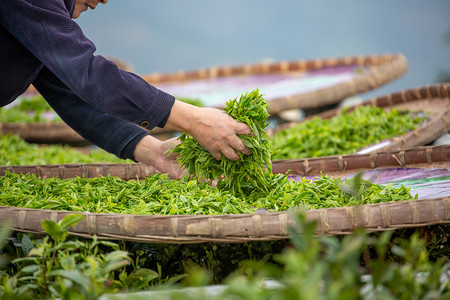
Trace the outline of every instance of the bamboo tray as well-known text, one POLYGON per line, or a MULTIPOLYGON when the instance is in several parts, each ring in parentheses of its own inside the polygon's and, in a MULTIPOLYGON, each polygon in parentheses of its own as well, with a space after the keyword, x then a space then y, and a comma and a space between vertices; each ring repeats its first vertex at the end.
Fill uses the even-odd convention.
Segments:
MULTIPOLYGON (((118 239, 143 242, 172 243, 233 242, 262 241, 284 239, 288 238, 288 227, 294 225, 289 211, 234 215, 181 215, 175 216, 102 214, 75 212, 85 215, 85 219, 69 231, 74 235, 88 237, 94 235, 104 239, 118 239)), ((307 211, 307 218, 318 222, 317 235, 334 235, 347 234, 361 227, 371 232, 450 223, 450 197, 436 198, 397 202, 391 202, 358 206, 311 210, 307 211)), ((274 162, 274 171, 284 172, 289 168, 297 174, 314 174, 322 171, 326 174, 342 174, 346 172, 380 168, 397 167, 446 168, 450 167, 450 145, 430 147, 420 147, 397 151, 359 155, 337 156, 299 160, 274 162)), ((90 177, 109 174, 129 178, 153 173, 153 169, 146 170, 135 164, 123 164, 116 168, 106 165, 17 166, 0 168, 0 176, 6 171, 32 173, 44 177, 59 176, 64 178, 83 175, 90 177), (128 167, 128 172, 119 169, 128 167)), ((43 233, 39 222, 44 219, 58 221, 71 212, 20 208, 16 207, 0 207, 0 220, 7 221, 14 230, 26 232, 43 233)))
MULTIPOLYGON (((310 73, 330 72, 330 70, 342 68, 360 68, 360 72, 355 72, 354 76, 333 84, 325 86, 315 83, 314 88, 292 94, 267 98, 270 105, 270 114, 276 114, 286 109, 299 108, 307 109, 312 108, 325 107, 339 102, 349 96, 374 89, 403 75, 407 69, 407 59, 401 54, 385 54, 383 55, 376 55, 308 60, 286 61, 271 63, 248 64, 239 66, 215 67, 193 71, 161 74, 157 73, 143 76, 146 81, 165 90, 169 85, 185 86, 194 82, 211 81, 227 78, 236 78, 240 80, 252 76, 265 76, 304 75, 310 73)), ((20 136, 27 141, 44 143, 53 142, 79 143, 85 140, 64 123, 49 123, 21 124, 23 123, 0 124, 0 134, 12 133, 20 136)), ((173 131, 161 128, 155 128, 149 132, 161 138, 172 137, 173 131)), ((256 82, 252 89, 259 87, 263 93, 264 82, 256 82)), ((230 100, 239 96, 241 92, 231 95, 230 100)))
MULTIPOLYGON (((441 145, 437 146, 424 146, 411 148, 398 151, 389 151, 378 153, 359 154, 300 159, 285 160, 273 161, 273 173, 285 173, 290 170, 291 174, 300 175, 318 175, 322 172, 327 175, 334 176, 341 176, 351 172, 356 172, 380 168, 410 167, 433 168, 445 167, 450 165, 450 145, 441 145)), ((13 173, 34 174, 42 178, 49 178, 56 177, 64 179, 66 178, 81 177, 91 178, 110 175, 126 180, 146 177, 156 172, 153 167, 139 163, 109 164, 94 164, 73 164, 51 165, 34 165, 0 166, 0 176, 5 175, 5 170, 13 173)))
MULTIPOLYGON (((383 108, 387 110, 395 108, 413 112, 419 110, 427 113, 431 116, 425 123, 416 130, 408 132, 401 136, 396 137, 367 149, 367 152, 379 152, 404 149, 429 144, 439 137, 447 133, 450 129, 450 84, 429 85, 429 86, 406 90, 371 99, 367 102, 349 107, 348 110, 351 111, 361 106, 374 106, 383 108)), ((314 117, 319 117, 323 119, 331 118, 339 114, 343 108, 339 108, 326 111, 306 119, 307 120, 314 117)), ((272 135, 279 131, 299 124, 301 122, 292 122, 281 125, 273 130, 269 131, 269 135, 272 135)))
MULTIPOLYGON (((169 89, 173 85, 180 87, 182 93, 184 88, 191 89, 191 84, 199 84, 203 82, 208 85, 215 84, 215 80, 237 78, 236 82, 226 81, 226 88, 230 88, 230 84, 239 84, 238 79, 248 80, 249 76, 264 76, 278 74, 300 74, 305 75, 309 72, 317 72, 323 70, 330 72, 334 69, 349 67, 358 67, 359 72, 355 71, 354 76, 339 83, 324 85, 319 85, 300 91, 290 93, 272 95, 269 91, 265 92, 266 80, 256 81, 254 85, 245 86, 250 90, 259 87, 269 104, 271 114, 276 114, 284 110, 296 108, 304 109, 321 107, 336 103, 349 96, 374 89, 399 77, 407 71, 407 59, 401 54, 385 54, 383 55, 375 55, 322 59, 308 60, 286 61, 271 63, 248 64, 236 66, 220 67, 215 67, 186 72, 182 71, 174 73, 162 74, 157 73, 143 76, 144 79, 155 86, 169 89)), ((211 106, 222 107, 230 99, 225 97, 221 102, 211 106)), ((191 93, 191 95, 201 95, 200 91, 191 93)), ((230 98, 234 99, 238 94, 230 98)))

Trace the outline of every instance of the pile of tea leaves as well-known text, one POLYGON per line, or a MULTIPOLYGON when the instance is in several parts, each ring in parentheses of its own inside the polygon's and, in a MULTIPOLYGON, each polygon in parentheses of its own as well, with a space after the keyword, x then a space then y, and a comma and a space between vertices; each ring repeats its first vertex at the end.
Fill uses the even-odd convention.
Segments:
POLYGON ((208 184, 194 179, 190 180, 186 177, 178 180, 170 180, 166 174, 154 174, 142 180, 131 180, 127 181, 111 176, 92 178, 76 178, 66 179, 50 178, 44 179, 31 174, 26 175, 11 173, 7 171, 5 175, 0 177, 0 205, 23 207, 30 208, 105 213, 128 214, 152 214, 167 215, 190 214, 232 214, 253 213, 262 209, 266 211, 282 211, 291 209, 301 206, 312 209, 359 205, 391 201, 411 200, 408 187, 395 188, 391 185, 384 186, 363 180, 356 193, 350 193, 342 186, 355 186, 355 179, 341 179, 322 176, 316 180, 310 180, 304 179, 300 181, 289 180, 285 174, 272 175, 269 194, 255 191, 248 196, 237 197, 228 191, 219 189, 208 184))
POLYGON ((246 146, 252 151, 252 155, 245 155, 237 151, 240 157, 239 161, 233 161, 223 156, 221 160, 216 159, 202 146, 192 137, 185 133, 180 136, 181 143, 172 151, 180 154, 177 159, 181 166, 185 168, 189 176, 198 179, 205 180, 209 182, 219 179, 217 186, 219 189, 228 190, 235 195, 247 195, 254 190, 269 192, 268 188, 271 172, 271 163, 270 159, 271 155, 268 144, 268 136, 266 130, 268 124, 267 119, 269 116, 267 102, 260 93, 258 89, 243 95, 238 99, 237 98, 226 103, 225 112, 237 121, 247 124, 252 129, 253 135, 239 135, 246 146))
POLYGON ((167 175, 154 174, 142 180, 133 180, 125 181, 113 176, 94 178, 52 179, 42 179, 32 175, 20 175, 8 173, 0 178, 0 205, 60 210, 129 214, 162 214, 166 215, 187 214, 230 214, 251 213, 259 210, 268 211, 283 211, 301 206, 312 209, 355 205, 413 199, 406 187, 395 188, 390 185, 384 186, 364 180, 358 175, 353 179, 341 179, 322 176, 313 180, 303 179, 299 181, 289 180, 287 174, 272 174, 271 157, 266 130, 269 106, 257 89, 227 103, 225 110, 231 117, 248 125, 253 131, 253 135, 241 135, 244 144, 252 150, 252 155, 245 155, 241 153, 239 161, 232 161, 224 157, 219 162, 193 138, 184 133, 180 138, 182 142, 173 151, 179 153, 178 160, 186 169, 188 174, 183 178, 176 180, 170 180, 167 175), (211 181, 218 179, 217 186, 211 185, 211 181))
POLYGON ((346 155, 355 153, 364 147, 376 144, 382 141, 405 133, 416 128, 423 123, 426 118, 423 114, 412 113, 395 109, 388 111, 383 110, 382 108, 369 106, 362 106, 352 111, 345 109, 335 117, 328 119, 323 119, 316 117, 275 133, 269 140, 270 149, 274 152, 272 159, 284 159, 307 158, 334 155, 346 155))
POLYGON ((7 135, 0 136, 0 165, 4 166, 15 165, 33 165, 56 164, 79 163, 120 163, 133 162, 130 160, 123 160, 101 149, 95 149, 86 154, 74 149, 69 146, 55 145, 50 145, 40 146, 36 144, 32 144, 28 143, 16 135, 7 134, 7 135))

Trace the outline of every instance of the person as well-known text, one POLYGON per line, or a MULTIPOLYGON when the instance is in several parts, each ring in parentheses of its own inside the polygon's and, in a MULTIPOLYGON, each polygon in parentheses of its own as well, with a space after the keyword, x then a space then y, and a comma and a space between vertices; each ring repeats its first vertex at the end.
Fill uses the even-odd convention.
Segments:
POLYGON ((173 156, 165 154, 167 149, 180 142, 175 139, 161 141, 150 135, 146 129, 151 129, 157 126, 189 133, 218 160, 224 156, 232 160, 240 159, 236 150, 248 155, 252 153, 243 143, 237 134, 251 134, 251 129, 245 124, 237 122, 221 110, 212 108, 200 108, 182 102, 151 85, 135 74, 119 69, 114 63, 99 55, 95 55, 96 47, 83 33, 81 29, 74 20, 87 10, 96 8, 99 3, 107 3, 108 0, 7 0, 0 5, 0 106, 5 105, 13 101, 32 84, 64 121, 88 141, 121 158, 130 159, 150 165, 173 178, 179 178, 183 173, 173 156))

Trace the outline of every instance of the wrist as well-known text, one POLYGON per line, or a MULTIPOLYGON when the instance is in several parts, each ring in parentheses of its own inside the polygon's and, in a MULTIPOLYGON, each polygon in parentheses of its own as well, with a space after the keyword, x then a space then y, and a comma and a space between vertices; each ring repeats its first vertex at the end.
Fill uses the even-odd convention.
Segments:
POLYGON ((173 105, 168 119, 166 124, 164 128, 170 129, 191 134, 197 123, 200 118, 201 112, 201 108, 188 104, 178 100, 175 100, 174 105, 173 105))
POLYGON ((154 137, 150 135, 146 135, 137 143, 135 148, 134 155, 135 161, 147 164, 154 166, 154 160, 156 159, 159 152, 160 141, 154 137))

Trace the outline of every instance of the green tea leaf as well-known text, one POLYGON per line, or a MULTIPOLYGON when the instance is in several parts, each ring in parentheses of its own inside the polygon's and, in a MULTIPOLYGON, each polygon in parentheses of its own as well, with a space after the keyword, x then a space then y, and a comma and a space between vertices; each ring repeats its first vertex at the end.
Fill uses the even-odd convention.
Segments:
POLYGON ((65 230, 70 227, 75 225, 79 222, 85 218, 84 215, 78 214, 70 214, 66 216, 61 220, 60 220, 58 224, 59 224, 61 230, 65 230))

